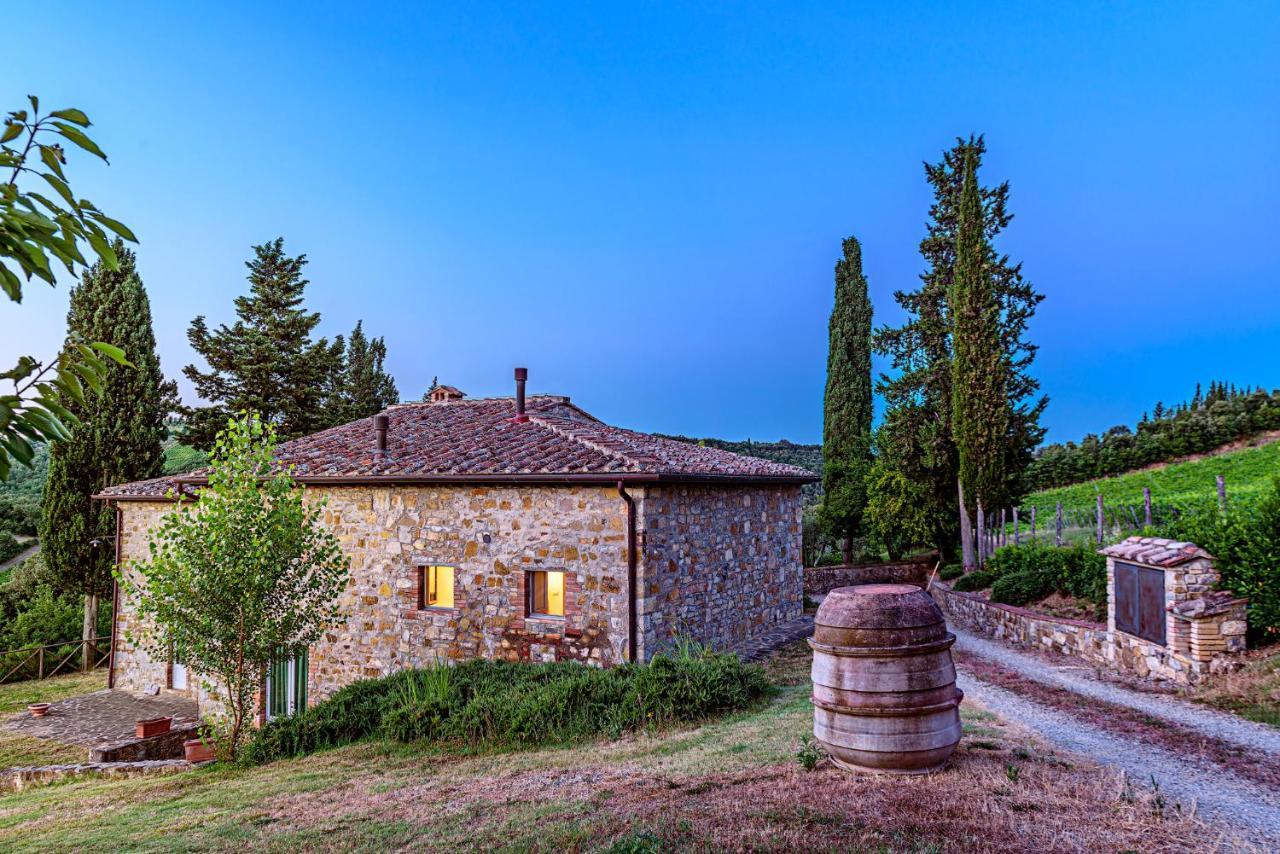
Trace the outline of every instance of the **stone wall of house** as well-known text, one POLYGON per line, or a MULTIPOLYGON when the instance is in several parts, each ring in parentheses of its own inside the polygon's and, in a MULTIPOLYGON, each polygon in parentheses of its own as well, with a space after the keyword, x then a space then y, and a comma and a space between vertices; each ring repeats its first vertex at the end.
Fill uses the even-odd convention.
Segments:
POLYGON ((439 486, 435 487, 341 487, 322 490, 326 500, 325 521, 351 559, 352 580, 339 605, 348 618, 310 651, 310 696, 318 700, 357 678, 381 676, 401 669, 476 657, 513 660, 578 660, 606 664, 620 662, 625 648, 626 504, 613 488, 439 486), (535 568, 566 573, 566 618, 534 619, 525 616, 526 572, 535 568), (454 609, 418 608, 424 565, 454 566, 454 609))
POLYGON ((930 558, 923 561, 913 561, 881 562, 864 564, 810 567, 804 568, 804 595, 809 596, 823 595, 839 587, 872 583, 905 583, 925 587, 937 559, 930 558))
POLYGON ((803 606, 803 572, 801 546, 802 504, 799 487, 732 487, 674 486, 645 488, 638 512, 642 541, 641 552, 638 648, 643 659, 666 646, 677 633, 700 639, 718 648, 735 648, 778 625, 799 617, 803 606))
MULTIPOLYGON (((112 661, 115 687, 151 693, 169 688, 171 682, 170 662, 167 658, 153 660, 144 647, 146 627, 130 605, 126 590, 119 590, 120 597, 115 628, 116 643, 112 661)), ((130 501, 121 503, 120 555, 127 579, 138 581, 138 573, 130 567, 133 562, 144 561, 149 557, 149 534, 165 514, 175 510, 172 502, 150 502, 130 501)), ((196 675, 191 674, 189 692, 196 698, 201 714, 218 712, 222 708, 221 701, 209 695, 207 688, 196 675)))
POLYGON ((929 590, 950 621, 992 637, 1025 647, 1050 651, 1079 658, 1096 665, 1107 665, 1108 637, 1106 627, 1101 624, 1045 616, 1022 608, 990 602, 981 595, 953 590, 944 582, 935 582, 929 590))

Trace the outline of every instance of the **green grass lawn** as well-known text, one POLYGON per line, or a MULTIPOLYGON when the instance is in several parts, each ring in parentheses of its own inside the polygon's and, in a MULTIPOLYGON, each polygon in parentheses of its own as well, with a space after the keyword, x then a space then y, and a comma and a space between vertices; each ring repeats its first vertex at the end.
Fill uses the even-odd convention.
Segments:
MULTIPOLYGON (((89 674, 75 674, 36 681, 27 681, 0 685, 0 721, 8 719, 16 714, 26 713, 27 705, 42 702, 53 702, 103 689, 106 685, 106 670, 99 670, 89 674)), ((65 745, 51 741, 18 734, 0 727, 0 769, 12 767, 87 761, 88 751, 86 747, 65 745)))
POLYGON ((845 774, 827 765, 806 773, 795 760, 801 737, 812 731, 807 647, 801 642, 781 652, 766 668, 780 691, 751 709, 695 726, 561 747, 519 751, 446 750, 428 744, 402 745, 375 740, 257 767, 218 766, 172 775, 121 780, 89 779, 0 796, 0 851, 61 850, 438 850, 559 851, 810 850, 949 851, 990 850, 993 839, 1015 840, 1028 849, 1118 850, 1170 846, 1194 834, 1189 819, 1141 794, 1130 803, 1111 771, 1054 755, 1029 736, 969 702, 961 709, 965 732, 950 771, 925 777, 897 778, 845 774))
POLYGON ((1126 504, 1141 508, 1144 487, 1150 487, 1155 505, 1177 505, 1199 500, 1212 500, 1216 495, 1216 475, 1224 475, 1228 496, 1232 500, 1251 501, 1269 487, 1272 478, 1280 472, 1280 441, 1265 445, 1192 461, 1171 464, 1162 468, 1132 472, 1105 479, 1032 493, 1022 504, 1023 513, 1033 504, 1037 507, 1038 527, 1042 530, 1051 530, 1056 502, 1061 502, 1064 507, 1090 509, 1094 507, 1097 494, 1101 493, 1108 507, 1114 508, 1126 504))

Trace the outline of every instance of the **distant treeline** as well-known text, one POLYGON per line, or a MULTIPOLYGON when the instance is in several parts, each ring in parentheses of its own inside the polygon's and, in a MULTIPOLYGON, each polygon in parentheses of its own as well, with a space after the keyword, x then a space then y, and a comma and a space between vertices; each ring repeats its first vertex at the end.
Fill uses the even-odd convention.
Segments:
POLYGON ((1027 474, 1030 491, 1059 487, 1117 474, 1189 455, 1211 451, 1231 442, 1249 438, 1263 432, 1280 429, 1280 390, 1269 392, 1263 389, 1238 389, 1233 385, 1216 381, 1210 383, 1206 394, 1198 384, 1192 399, 1168 408, 1158 402, 1153 411, 1144 414, 1135 431, 1124 425, 1112 427, 1100 436, 1089 434, 1079 444, 1071 442, 1042 446, 1037 452, 1027 474))
MULTIPOLYGON (((663 435, 664 438, 720 449, 744 455, 802 467, 821 476, 823 466, 822 449, 821 444, 796 444, 784 439, 774 442, 732 441, 710 438, 693 438, 677 435, 663 435)), ((804 486, 803 491, 808 502, 816 501, 821 496, 821 485, 817 483, 804 486)))

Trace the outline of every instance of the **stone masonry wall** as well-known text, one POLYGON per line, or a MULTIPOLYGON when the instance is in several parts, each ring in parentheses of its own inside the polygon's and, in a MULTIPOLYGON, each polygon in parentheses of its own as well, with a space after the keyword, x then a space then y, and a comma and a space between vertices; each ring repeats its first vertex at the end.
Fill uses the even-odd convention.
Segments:
POLYGON ((672 486, 645 488, 640 506, 641 551, 638 647, 642 658, 647 660, 680 632, 720 648, 734 648, 776 626, 799 617, 802 611, 803 573, 801 550, 801 504, 799 487, 728 488, 724 487, 672 486))
POLYGON ((810 596, 823 595, 838 587, 872 583, 904 583, 925 587, 935 562, 933 558, 923 561, 907 561, 814 567, 805 567, 804 572, 804 594, 810 596))
POLYGON ((1097 665, 1107 665, 1106 651, 1109 645, 1105 626, 1083 621, 1048 617, 1022 608, 990 602, 980 595, 953 590, 944 582, 935 582, 929 591, 950 620, 993 637, 1025 647, 1051 651, 1079 658, 1097 665))

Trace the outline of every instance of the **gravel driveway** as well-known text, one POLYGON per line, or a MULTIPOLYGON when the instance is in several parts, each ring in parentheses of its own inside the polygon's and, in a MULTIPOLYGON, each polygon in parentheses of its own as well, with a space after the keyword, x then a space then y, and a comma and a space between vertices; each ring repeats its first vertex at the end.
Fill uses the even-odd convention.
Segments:
MULTIPOLYGON (((1139 786, 1150 787, 1154 782, 1166 797, 1195 807, 1201 817, 1224 824, 1231 832, 1267 850, 1280 850, 1280 792, 1239 776, 1225 768, 1192 760, 1160 746, 1116 735, 1058 708, 1053 708, 978 679, 962 669, 957 681, 962 689, 979 704, 1068 751, 1080 753, 1124 771, 1139 786)), ((1098 700, 1125 706, 1233 744, 1276 756, 1280 762, 1280 730, 1168 697, 1146 694, 1096 680, 1082 671, 1061 667, 953 626, 951 630, 957 635, 957 649, 1014 670, 1028 678, 1098 700)))

